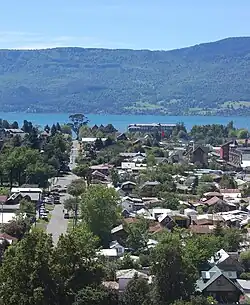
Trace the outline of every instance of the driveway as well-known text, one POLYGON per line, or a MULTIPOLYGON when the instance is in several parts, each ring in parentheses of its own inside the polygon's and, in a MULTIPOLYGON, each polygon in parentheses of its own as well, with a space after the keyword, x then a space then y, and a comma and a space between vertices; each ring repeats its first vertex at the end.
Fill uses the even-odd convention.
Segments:
MULTIPOLYGON (((68 219, 64 219, 64 215, 63 211, 64 207, 63 202, 68 198, 70 198, 70 195, 66 193, 67 194, 62 194, 60 201, 61 201, 61 204, 57 204, 51 214, 51 218, 47 226, 47 233, 52 234, 53 242, 56 245, 58 241, 61 234, 65 234, 67 230, 68 223, 68 219)), ((74 180, 78 178, 77 176, 72 173, 70 173, 62 177, 57 177, 57 179, 55 179, 55 183, 62 186, 62 187, 67 186, 74 180)), ((76 165, 75 162, 76 156, 77 158, 78 150, 77 141, 73 141, 73 147, 71 151, 70 161, 71 160, 70 167, 71 171, 76 165)))

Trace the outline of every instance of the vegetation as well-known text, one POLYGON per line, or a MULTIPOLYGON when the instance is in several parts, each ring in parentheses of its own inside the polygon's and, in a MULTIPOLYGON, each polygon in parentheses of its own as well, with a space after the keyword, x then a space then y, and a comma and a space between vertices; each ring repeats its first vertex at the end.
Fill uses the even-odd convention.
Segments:
POLYGON ((85 49, 79 48, 59 48, 44 50, 0 50, 0 71, 2 75, 0 89, 0 103, 2 111, 67 112, 77 113, 82 110, 88 113, 132 113, 193 114, 248 115, 250 110, 249 104, 250 98, 248 87, 249 71, 248 67, 249 37, 231 38, 212 43, 198 45, 193 47, 170 51, 85 49))

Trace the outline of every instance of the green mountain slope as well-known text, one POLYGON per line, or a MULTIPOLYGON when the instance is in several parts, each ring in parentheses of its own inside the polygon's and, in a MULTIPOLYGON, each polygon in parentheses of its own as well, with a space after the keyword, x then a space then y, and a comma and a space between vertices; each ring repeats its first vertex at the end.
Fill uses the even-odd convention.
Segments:
POLYGON ((172 51, 122 50, 71 48, 59 48, 43 50, 0 50, 0 108, 4 111, 75 112, 83 111, 87 113, 157 113, 180 114, 250 114, 250 36, 240 38, 230 38, 215 42, 172 51))

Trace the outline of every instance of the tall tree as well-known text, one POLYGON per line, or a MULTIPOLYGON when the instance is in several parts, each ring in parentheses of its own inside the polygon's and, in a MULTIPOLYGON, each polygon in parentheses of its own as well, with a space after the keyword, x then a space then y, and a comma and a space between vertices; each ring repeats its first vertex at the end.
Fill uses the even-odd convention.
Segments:
POLYGON ((150 289, 148 284, 146 280, 143 278, 138 277, 138 275, 135 275, 135 276, 127 285, 123 295, 123 304, 126 305, 137 305, 139 304, 144 305, 148 305, 151 303, 150 300, 150 289))
POLYGON ((87 189, 82 199, 81 204, 82 218, 89 228, 95 235, 99 237, 102 245, 107 246, 110 240, 111 234, 111 229, 117 224, 118 216, 118 212, 117 208, 118 198, 115 189, 107 188, 101 185, 90 185, 87 189))
POLYGON ((77 227, 66 235, 60 237, 57 246, 54 251, 52 259, 52 264, 51 268, 54 279, 57 284, 57 304, 72 304, 78 291, 82 290, 87 286, 96 285, 96 286, 100 285, 103 275, 103 267, 96 258, 97 244, 97 239, 86 227, 80 226, 82 227, 77 227))
POLYGON ((175 300, 180 299, 187 300, 195 292, 195 285, 197 278, 196 269, 185 256, 183 252, 183 246, 180 239, 175 236, 176 235, 166 234, 158 245, 154 249, 152 255, 152 271, 155 276, 154 281, 154 299, 157 304, 163 305, 173 303, 175 300))
POLYGON ((79 132, 81 127, 85 125, 89 122, 88 118, 83 114, 77 113, 79 114, 74 114, 69 116, 69 117, 72 122, 70 125, 72 129, 75 133, 77 135, 77 139, 79 136, 79 132))
POLYGON ((40 305, 47 304, 54 304, 54 282, 52 278, 49 264, 52 251, 52 241, 51 237, 40 231, 34 231, 29 234, 22 240, 14 246, 8 248, 5 253, 3 263, 0 269, 0 286, 1 304, 6 305, 14 305, 19 304, 28 305, 32 305, 36 304, 40 305))

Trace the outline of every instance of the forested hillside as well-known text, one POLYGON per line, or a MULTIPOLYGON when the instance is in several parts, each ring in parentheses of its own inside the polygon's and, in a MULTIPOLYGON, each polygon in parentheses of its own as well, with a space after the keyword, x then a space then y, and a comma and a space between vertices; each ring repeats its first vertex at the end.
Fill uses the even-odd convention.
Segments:
POLYGON ((66 112, 103 113, 157 113, 180 114, 222 114, 226 115, 235 114, 241 115, 250 114, 250 37, 231 38, 212 43, 198 45, 193 47, 170 51, 89 49, 77 48, 59 48, 43 50, 0 50, 0 106, 2 111, 66 112))

